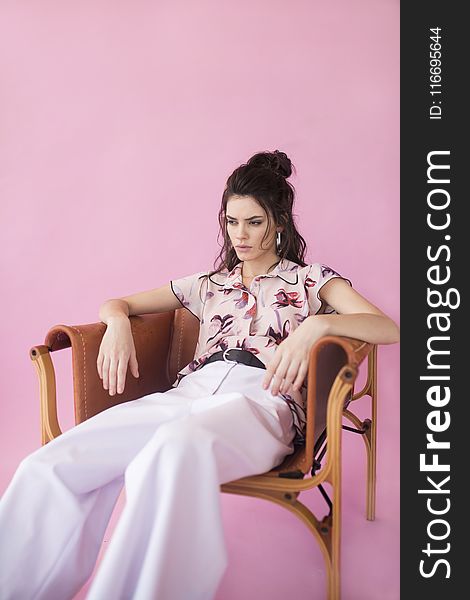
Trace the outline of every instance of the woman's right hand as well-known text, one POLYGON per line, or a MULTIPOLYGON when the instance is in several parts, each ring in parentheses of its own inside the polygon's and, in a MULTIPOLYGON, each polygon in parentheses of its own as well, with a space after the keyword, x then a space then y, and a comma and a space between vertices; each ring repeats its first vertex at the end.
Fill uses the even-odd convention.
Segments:
POLYGON ((130 324, 128 317, 108 318, 107 328, 103 336, 98 355, 97 362, 97 367, 98 373, 103 382, 104 389, 108 389, 111 396, 116 393, 122 393, 124 389, 128 363, 133 376, 138 378, 139 376, 135 347, 130 324))

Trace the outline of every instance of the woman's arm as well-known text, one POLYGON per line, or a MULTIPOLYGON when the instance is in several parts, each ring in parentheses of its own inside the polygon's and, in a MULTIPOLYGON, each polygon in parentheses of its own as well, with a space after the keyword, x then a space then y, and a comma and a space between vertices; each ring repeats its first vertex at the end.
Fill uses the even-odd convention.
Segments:
POLYGON ((121 298, 108 300, 101 305, 99 315, 101 321, 107 325, 100 347, 97 360, 97 369, 100 377, 103 381, 103 389, 108 389, 111 396, 117 392, 122 393, 124 389, 128 365, 135 378, 139 377, 137 357, 129 317, 136 315, 169 311, 180 307, 181 303, 172 291, 171 286, 168 284, 159 288, 135 294, 121 298))
POLYGON ((181 304, 173 292, 169 283, 161 287, 117 299, 108 300, 100 306, 99 315, 102 322, 107 324, 114 317, 121 320, 131 316, 144 314, 165 312, 181 308, 181 304))
POLYGON ((339 314, 312 315, 305 321, 310 321, 314 336, 317 329, 323 335, 340 335, 355 338, 375 344, 389 344, 399 342, 400 338, 399 326, 390 318, 351 287, 344 279, 334 278, 327 282, 320 290, 319 294, 321 299, 332 307, 339 314))
POLYGON ((307 375, 310 349, 318 339, 326 335, 336 335, 350 337, 377 344, 390 344, 400 341, 399 329, 396 323, 352 288, 342 278, 333 278, 321 287, 319 294, 321 299, 332 307, 338 314, 321 314, 308 316, 278 347, 272 359, 267 366, 267 372, 262 385, 266 390, 272 381, 271 393, 276 396, 279 392, 288 393, 291 385, 297 391, 307 375))

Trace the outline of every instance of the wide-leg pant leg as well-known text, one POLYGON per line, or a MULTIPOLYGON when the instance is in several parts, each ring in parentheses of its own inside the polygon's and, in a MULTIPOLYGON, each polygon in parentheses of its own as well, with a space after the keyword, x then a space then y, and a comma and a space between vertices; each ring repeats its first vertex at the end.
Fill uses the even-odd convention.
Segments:
MULTIPOLYGON (((220 500, 220 484, 246 476, 265 472, 280 463, 293 449, 292 416, 286 403, 261 388, 264 370, 238 364, 234 368, 221 361, 204 367, 203 371, 228 375, 215 395, 198 398, 192 404, 190 414, 181 419, 162 424, 125 471, 126 504, 106 552, 89 590, 87 600, 128 600, 210 600, 214 595, 227 564, 227 557, 222 524, 220 500)), ((192 383, 183 379, 180 385, 192 383)))
POLYGON ((188 415, 194 398, 210 394, 215 382, 201 376, 193 385, 148 395, 141 398, 114 406, 77 425, 32 453, 21 462, 0 501, 0 600, 68 600, 74 596, 92 573, 108 523, 124 482, 124 470, 161 424, 188 415))

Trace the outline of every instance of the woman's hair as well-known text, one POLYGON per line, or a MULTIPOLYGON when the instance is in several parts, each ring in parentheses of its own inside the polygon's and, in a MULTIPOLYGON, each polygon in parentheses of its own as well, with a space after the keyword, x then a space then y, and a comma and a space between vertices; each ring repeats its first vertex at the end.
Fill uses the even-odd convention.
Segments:
POLYGON ((295 194, 295 188, 287 179, 296 169, 284 152, 277 150, 273 152, 260 152, 252 156, 247 163, 236 168, 227 180, 218 216, 220 229, 218 236, 222 235, 223 243, 221 250, 214 263, 215 270, 209 273, 210 277, 226 268, 230 272, 239 261, 228 235, 226 223, 226 208, 228 200, 233 196, 251 196, 261 205, 266 212, 268 220, 268 226, 262 244, 265 240, 273 222, 284 227, 281 236, 281 245, 277 252, 281 259, 285 258, 305 267, 304 259, 306 248, 306 242, 297 230, 292 213, 295 194))

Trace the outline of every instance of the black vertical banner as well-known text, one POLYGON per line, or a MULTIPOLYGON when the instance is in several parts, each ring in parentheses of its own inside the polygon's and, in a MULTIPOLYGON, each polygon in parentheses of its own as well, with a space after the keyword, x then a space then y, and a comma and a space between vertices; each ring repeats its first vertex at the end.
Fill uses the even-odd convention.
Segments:
POLYGON ((467 377, 470 372, 470 327, 467 317, 470 244, 468 176, 470 169, 466 144, 470 131, 468 119, 468 25, 463 13, 464 3, 431 1, 401 2, 401 348, 401 598, 451 599, 469 596, 467 580, 470 573, 467 546, 470 493, 465 491, 470 485, 470 421, 467 413, 470 400, 467 377))

